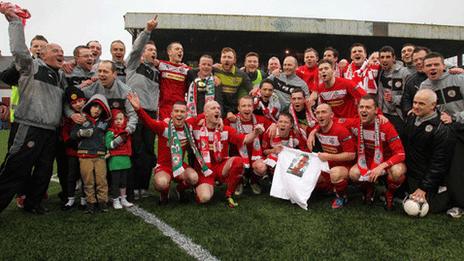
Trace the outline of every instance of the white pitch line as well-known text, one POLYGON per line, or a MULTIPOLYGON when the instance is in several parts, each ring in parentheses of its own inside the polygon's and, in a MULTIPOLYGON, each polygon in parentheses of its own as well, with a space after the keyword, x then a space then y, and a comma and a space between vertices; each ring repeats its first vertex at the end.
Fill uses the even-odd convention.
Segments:
POLYGON ((220 259, 213 256, 209 251, 205 249, 201 246, 195 243, 188 237, 182 234, 158 218, 157 216, 142 209, 137 206, 133 206, 133 207, 125 209, 128 211, 137 216, 141 218, 147 223, 155 226, 166 236, 172 239, 176 244, 190 255, 198 260, 208 260, 215 261, 220 259))

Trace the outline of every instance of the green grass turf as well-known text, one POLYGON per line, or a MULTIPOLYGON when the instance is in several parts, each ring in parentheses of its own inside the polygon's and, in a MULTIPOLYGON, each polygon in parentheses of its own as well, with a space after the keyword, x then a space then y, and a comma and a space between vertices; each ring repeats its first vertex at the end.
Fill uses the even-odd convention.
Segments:
POLYGON ((227 209, 224 203, 223 190, 220 190, 210 204, 199 206, 174 202, 166 207, 160 208, 147 201, 142 203, 142 207, 154 213, 180 231, 191 237, 194 241, 210 250, 212 254, 226 260, 250 259, 257 260, 380 260, 459 260, 464 254, 464 225, 462 220, 454 220, 442 215, 430 215, 422 219, 408 217, 399 209, 393 212, 385 212, 381 206, 368 207, 362 204, 359 195, 343 209, 335 210, 330 209, 331 198, 316 196, 310 202, 309 211, 305 211, 287 201, 271 198, 267 195, 254 196, 246 195, 239 199, 240 206, 236 209, 227 209))
MULTIPOLYGON (((357 194, 344 209, 333 210, 329 207, 331 198, 317 196, 310 200, 308 212, 286 201, 271 198, 267 195, 254 196, 247 193, 238 199, 240 206, 236 209, 228 209, 225 205, 223 194, 224 186, 216 190, 213 200, 208 204, 200 206, 191 201, 185 205, 173 200, 166 206, 160 207, 154 203, 159 199, 156 195, 138 202, 142 207, 207 249, 215 256, 223 260, 461 260, 464 255, 464 225, 462 220, 451 219, 442 214, 430 214, 425 218, 409 218, 399 209, 393 212, 385 212, 380 206, 370 207, 362 205, 357 194)), ((95 215, 86 215, 79 211, 68 213, 60 211, 56 195, 59 190, 57 183, 52 183, 49 192, 51 198, 47 204, 52 211, 44 216, 32 216, 16 209, 13 205, 0 215, 0 260, 29 260, 42 259, 51 260, 66 259, 131 260, 135 259, 156 260, 181 260, 192 259, 167 238, 162 235, 157 229, 124 211, 111 211, 107 213, 95 215)), ((6 140, 5 132, 0 132, 0 141, 6 140)))

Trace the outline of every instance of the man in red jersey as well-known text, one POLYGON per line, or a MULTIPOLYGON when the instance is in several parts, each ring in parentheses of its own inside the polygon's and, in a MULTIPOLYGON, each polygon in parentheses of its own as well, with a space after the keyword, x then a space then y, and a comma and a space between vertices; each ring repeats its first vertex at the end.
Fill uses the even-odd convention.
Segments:
POLYGON ((155 169, 154 174, 154 186, 156 190, 160 192, 159 205, 167 204, 170 184, 173 179, 178 183, 176 188, 180 200, 185 200, 184 190, 197 184, 198 180, 198 174, 192 167, 183 162, 186 151, 190 149, 194 152, 195 157, 201 167, 201 171, 207 173, 211 172, 206 165, 195 143, 191 130, 191 126, 185 121, 187 114, 187 107, 184 101, 179 101, 174 103, 169 122, 153 120, 150 116, 141 106, 138 96, 134 93, 129 93, 128 98, 144 125, 158 135, 158 164, 155 169))
MULTIPOLYGON (((318 152, 318 156, 321 160, 328 161, 330 170, 330 173, 322 172, 315 189, 319 189, 329 191, 335 190, 336 196, 332 203, 332 209, 341 208, 346 204, 347 200, 346 192, 348 184, 349 175, 349 171, 356 156, 356 150, 354 141, 350 132, 345 127, 338 123, 333 121, 334 114, 331 108, 328 104, 320 104, 316 109, 315 113, 317 118, 318 126, 315 130, 315 134, 322 147, 322 152, 318 152)), ((308 141, 308 147, 312 150, 312 145, 309 138, 308 141)))
POLYGON ((318 69, 317 65, 319 58, 318 52, 314 49, 313 48, 309 48, 305 50, 304 55, 304 62, 305 64, 297 68, 296 73, 296 75, 305 81, 310 91, 311 91, 315 90, 319 83, 318 73, 318 69))
POLYGON ((354 43, 350 48, 351 62, 345 69, 343 74, 344 78, 354 81, 356 85, 360 86, 369 94, 377 95, 377 87, 376 80, 378 75, 379 67, 381 67, 377 64, 369 64, 367 57, 367 53, 366 49, 364 45, 360 43, 354 43))
POLYGON ((306 141, 305 140, 300 133, 295 131, 295 127, 293 124, 294 121, 293 116, 286 112, 283 112, 279 115, 277 123, 274 128, 268 128, 263 136, 262 145, 263 153, 266 157, 265 163, 270 167, 274 168, 277 162, 279 153, 281 152, 284 146, 291 148, 299 149, 305 151, 307 151, 306 141))
MULTIPOLYGON (((236 156, 229 157, 229 144, 233 144, 238 147, 248 144, 254 141, 264 130, 263 126, 259 124, 255 126, 252 132, 248 134, 240 134, 233 128, 229 126, 224 126, 222 130, 219 129, 221 118, 221 106, 215 101, 210 101, 205 104, 204 111, 205 121, 201 126, 195 125, 193 133, 199 149, 204 160, 212 173, 203 172, 199 174, 199 178, 198 185, 195 189, 198 203, 204 203, 209 202, 214 193, 214 185, 216 181, 227 184, 227 188, 225 194, 227 201, 227 205, 231 208, 239 206, 232 196, 243 175, 244 165, 242 157, 236 156)), ((196 168, 198 169, 198 163, 196 168)))
POLYGON ((349 80, 341 78, 336 78, 334 74, 333 64, 327 60, 323 60, 319 62, 319 78, 323 81, 318 87, 316 92, 319 99, 319 103, 326 103, 330 105, 335 117, 340 118, 352 118, 357 117, 357 108, 356 106, 359 101, 366 93, 360 86, 349 80))
POLYGON ((184 101, 187 90, 185 82, 189 67, 182 63, 183 55, 184 54, 183 47, 179 42, 172 42, 167 47, 167 52, 169 59, 169 61, 160 60, 158 68, 161 74, 160 85, 159 114, 159 119, 164 119, 170 117, 172 106, 176 101, 184 101))
POLYGON ((358 108, 359 114, 359 118, 345 121, 345 125, 357 139, 357 164, 350 169, 350 178, 355 182, 360 182, 365 191, 364 200, 369 203, 373 202, 374 185, 382 175, 386 175, 387 190, 385 194, 386 204, 386 209, 389 210, 393 209, 393 196, 395 191, 404 182, 406 170, 404 149, 400 139, 393 125, 388 121, 382 123, 378 115, 378 104, 374 97, 369 94, 361 98, 358 108))
MULTIPOLYGON (((250 186, 254 194, 261 194, 261 188, 258 182, 259 178, 265 175, 267 171, 267 168, 262 158, 261 139, 261 135, 251 143, 246 146, 244 145, 240 147, 232 146, 230 154, 234 156, 241 156, 243 160, 246 171, 245 175, 250 181, 250 186)), ((233 127, 238 133, 245 134, 251 133, 255 127, 259 124, 263 125, 266 130, 272 123, 270 120, 263 116, 253 114, 253 98, 247 95, 239 98, 238 111, 235 122, 230 122, 228 119, 224 120, 224 124, 233 127)), ((240 183, 235 192, 236 196, 242 194, 243 190, 243 183, 240 183)))

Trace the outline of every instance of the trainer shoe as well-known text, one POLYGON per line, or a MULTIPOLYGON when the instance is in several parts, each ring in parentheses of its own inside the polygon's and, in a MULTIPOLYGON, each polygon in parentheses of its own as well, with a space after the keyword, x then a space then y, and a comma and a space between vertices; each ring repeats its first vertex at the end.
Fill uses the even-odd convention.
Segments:
POLYGON ((236 188, 235 192, 233 193, 237 196, 239 196, 243 194, 244 187, 243 183, 239 183, 236 188))
POLYGON ((188 201, 188 196, 185 190, 179 190, 176 186, 176 192, 177 198, 179 201, 179 202, 183 203, 187 203, 188 201))
POLYGON ((250 186, 252 191, 255 195, 259 195, 263 192, 262 191, 260 184, 256 183, 251 183, 250 186))
POLYGON ((109 211, 108 206, 106 202, 100 202, 98 205, 98 209, 102 212, 107 212, 109 211))
POLYGON ((460 218, 463 214, 463 209, 462 209, 458 207, 454 207, 450 209, 446 212, 448 216, 449 216, 453 218, 460 218))
POLYGON ((391 193, 391 192, 387 190, 385 193, 385 210, 390 211, 394 210, 393 193, 391 193))
POLYGON ((23 209, 24 207, 24 202, 26 197, 25 195, 21 195, 21 196, 16 197, 16 201, 17 207, 23 209))
POLYGON ((141 189, 140 192, 140 196, 141 200, 142 198, 146 198, 150 196, 147 190, 145 189, 141 189))
POLYGON ((364 204, 371 206, 373 205, 375 197, 375 189, 373 186, 372 188, 368 188, 363 194, 363 197, 362 197, 364 204))
POLYGON ((337 209, 341 208, 347 203, 347 199, 343 197, 339 197, 337 196, 332 202, 332 206, 331 204, 332 209, 337 209))
POLYGON ((119 196, 118 198, 114 198, 113 201, 113 208, 116 209, 122 209, 123 207, 121 203, 119 196))
POLYGON ((234 197, 227 197, 227 204, 229 208, 233 208, 238 207, 238 203, 232 198, 234 197))
POLYGON ((133 207, 134 205, 134 204, 128 201, 126 196, 122 196, 120 200, 120 202, 122 206, 122 207, 127 208, 133 207))
POLYGON ((159 197, 158 205, 163 206, 163 205, 167 205, 169 201, 169 195, 163 196, 161 193, 160 195, 160 199, 159 197))
POLYGON ((96 213, 97 207, 96 209, 96 204, 94 203, 89 203, 88 202, 87 207, 85 211, 85 213, 89 214, 93 214, 96 213))
POLYGON ((24 210, 32 214, 39 215, 43 215, 49 211, 47 208, 46 208, 41 204, 38 205, 34 207, 30 207, 26 205, 24 206, 24 210))

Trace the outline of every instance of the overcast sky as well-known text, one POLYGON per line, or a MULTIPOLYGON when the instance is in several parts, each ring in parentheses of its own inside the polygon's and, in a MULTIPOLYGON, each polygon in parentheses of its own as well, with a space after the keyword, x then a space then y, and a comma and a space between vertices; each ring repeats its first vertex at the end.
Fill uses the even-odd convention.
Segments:
MULTIPOLYGON (((127 46, 131 46, 131 36, 124 28, 123 15, 128 12, 151 12, 196 13, 238 14, 322 18, 348 19, 359 20, 405 22, 418 23, 455 25, 464 26, 464 6, 461 0, 391 0, 387 1, 365 0, 352 1, 348 0, 289 0, 285 1, 279 0, 218 0, 214 1, 198 0, 177 0, 173 1, 165 0, 81 0, 77 1, 65 0, 31 0, 14 2, 25 8, 29 9, 32 16, 26 27, 26 39, 28 43, 35 34, 42 34, 47 37, 49 41, 59 43, 63 48, 66 55, 71 55, 74 47, 97 38, 103 45, 103 58, 110 58, 109 49, 110 42, 115 39, 120 39, 125 42, 127 46)), ((9 55, 10 51, 7 32, 8 24, 5 19, 0 19, 0 49, 3 55, 9 55)))

